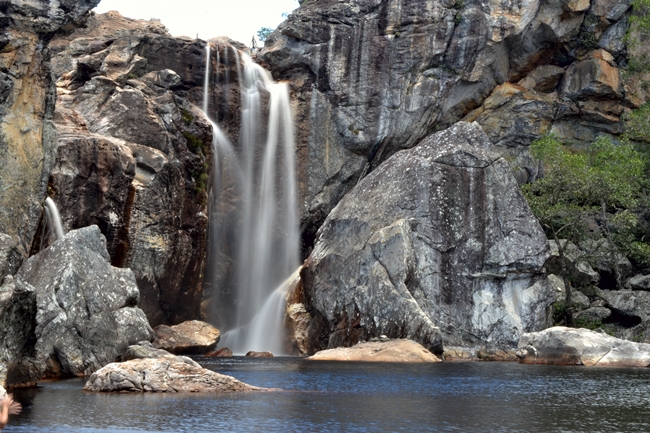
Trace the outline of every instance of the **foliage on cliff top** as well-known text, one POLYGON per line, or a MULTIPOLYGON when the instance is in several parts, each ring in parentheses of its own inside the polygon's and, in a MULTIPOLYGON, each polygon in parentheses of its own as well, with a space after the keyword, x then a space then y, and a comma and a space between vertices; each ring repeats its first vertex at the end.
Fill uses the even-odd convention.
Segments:
POLYGON ((587 150, 575 150, 562 145, 555 136, 548 135, 531 144, 531 153, 544 163, 544 177, 532 183, 523 186, 523 192, 533 212, 539 219, 550 237, 563 237, 578 243, 588 237, 607 237, 623 252, 636 262, 647 262, 650 258, 650 232, 642 216, 646 212, 648 183, 644 174, 648 166, 648 158, 628 142, 616 144, 606 137, 599 137, 587 150), (594 229, 594 221, 600 226, 600 231, 594 229))

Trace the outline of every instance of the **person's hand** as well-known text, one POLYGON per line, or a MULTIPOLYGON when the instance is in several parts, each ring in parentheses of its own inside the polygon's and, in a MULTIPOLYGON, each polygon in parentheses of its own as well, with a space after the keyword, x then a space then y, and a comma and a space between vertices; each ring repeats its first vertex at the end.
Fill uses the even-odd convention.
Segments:
POLYGON ((9 406, 9 411, 8 409, 9 414, 15 415, 19 414, 22 410, 22 405, 19 403, 13 400, 13 394, 7 394, 5 398, 6 402, 9 406))

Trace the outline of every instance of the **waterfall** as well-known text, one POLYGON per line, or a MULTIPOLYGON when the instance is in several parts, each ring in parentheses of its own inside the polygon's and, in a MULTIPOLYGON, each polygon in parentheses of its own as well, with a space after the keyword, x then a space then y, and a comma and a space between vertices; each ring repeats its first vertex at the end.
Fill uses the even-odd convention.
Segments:
POLYGON ((57 239, 55 240, 62 239, 65 235, 61 218, 57 207, 53 200, 49 197, 46 197, 44 204, 44 209, 46 217, 46 220, 50 236, 54 235, 57 239))
MULTIPOLYGON (((282 354, 286 352, 283 320, 285 307, 284 292, 278 288, 293 273, 299 262, 299 242, 293 123, 287 84, 273 82, 268 72, 254 62, 245 54, 226 46, 223 58, 225 82, 219 84, 227 89, 230 66, 228 60, 235 63, 239 85, 241 109, 239 139, 236 147, 213 121, 213 179, 210 197, 210 223, 209 270, 214 302, 221 303, 220 314, 227 317, 215 317, 218 326, 229 329, 222 337, 220 347, 227 346, 236 354, 243 354, 250 350, 282 354)), ((209 77, 204 88, 204 102, 209 100, 209 77)))

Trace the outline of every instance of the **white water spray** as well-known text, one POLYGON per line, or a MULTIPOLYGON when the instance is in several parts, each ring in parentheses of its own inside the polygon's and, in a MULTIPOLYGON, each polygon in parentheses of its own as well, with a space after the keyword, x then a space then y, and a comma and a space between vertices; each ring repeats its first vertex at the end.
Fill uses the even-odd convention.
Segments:
POLYGON ((44 207, 48 229, 50 234, 54 234, 57 240, 62 239, 65 235, 61 218, 57 207, 53 200, 49 197, 47 197, 44 203, 44 207))
MULTIPOLYGON (((276 354, 286 354, 283 318, 285 306, 284 291, 276 289, 292 274, 299 262, 299 245, 293 124, 287 85, 273 82, 268 72, 253 62, 246 54, 241 54, 242 69, 239 52, 232 48, 232 57, 236 67, 241 95, 241 122, 238 146, 234 147, 217 125, 213 124, 214 175, 210 199, 211 226, 210 251, 214 290, 220 293, 229 293, 235 309, 231 323, 232 329, 222 336, 220 347, 227 346, 236 354, 243 354, 250 350, 259 351, 270 351, 276 354), (263 108, 268 100, 268 111, 263 108)), ((204 106, 207 116, 207 101, 209 97, 209 76, 204 89, 204 106)), ((226 46, 223 58, 227 62, 230 57, 226 46)), ((229 67, 225 64, 225 74, 227 79, 229 67)))

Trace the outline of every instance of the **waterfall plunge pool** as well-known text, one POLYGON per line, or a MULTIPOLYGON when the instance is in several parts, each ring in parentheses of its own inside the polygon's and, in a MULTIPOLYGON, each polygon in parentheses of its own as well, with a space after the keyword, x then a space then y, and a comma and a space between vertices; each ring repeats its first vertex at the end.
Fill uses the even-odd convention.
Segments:
POLYGON ((43 383, 38 389, 16 390, 16 399, 24 404, 24 413, 12 419, 4 432, 56 433, 143 432, 510 432, 631 432, 650 431, 650 371, 642 369, 566 367, 477 362, 451 362, 432 364, 412 364, 313 362, 298 358, 196 358, 203 366, 258 386, 283 388, 283 392, 231 394, 95 394, 81 391, 83 380, 75 379, 43 383))

